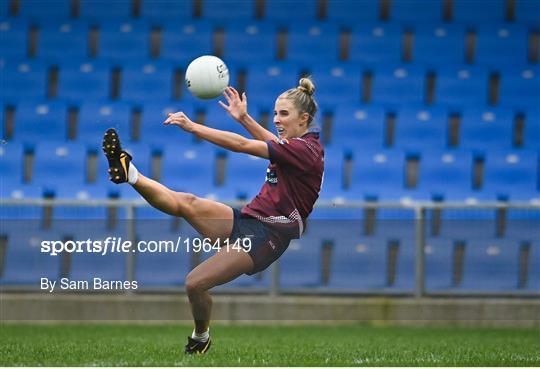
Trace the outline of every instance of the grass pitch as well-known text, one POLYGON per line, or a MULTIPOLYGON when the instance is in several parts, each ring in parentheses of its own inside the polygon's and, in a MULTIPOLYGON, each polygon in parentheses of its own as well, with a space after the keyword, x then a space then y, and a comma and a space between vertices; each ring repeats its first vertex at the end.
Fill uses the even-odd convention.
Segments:
POLYGON ((95 325, 91 324, 33 325, 0 325, 0 365, 5 366, 540 366, 540 329, 451 328, 447 327, 378 327, 366 325, 317 326, 230 326, 214 325, 211 330, 213 344, 207 355, 187 356, 182 350, 192 326, 184 325, 95 325))

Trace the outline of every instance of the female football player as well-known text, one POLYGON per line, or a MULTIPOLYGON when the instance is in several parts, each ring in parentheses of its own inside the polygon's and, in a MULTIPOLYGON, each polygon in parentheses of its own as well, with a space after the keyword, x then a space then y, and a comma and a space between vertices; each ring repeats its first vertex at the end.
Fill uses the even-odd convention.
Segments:
POLYGON ((184 218, 205 238, 220 242, 222 247, 217 253, 197 266, 187 275, 185 284, 194 320, 194 330, 185 347, 185 353, 205 353, 210 347, 209 325, 211 316, 212 300, 208 291, 215 286, 229 282, 244 274, 252 275, 265 269, 277 259, 287 248, 291 239, 298 238, 302 235, 305 223, 318 197, 323 176, 324 164, 324 152, 319 139, 319 135, 311 126, 318 107, 313 96, 315 86, 309 78, 302 78, 298 86, 282 93, 275 102, 274 120, 277 136, 262 127, 247 113, 247 98, 245 93, 241 96, 234 88, 228 87, 224 93, 227 103, 219 102, 222 107, 252 135, 254 139, 249 139, 234 133, 214 129, 194 122, 183 112, 171 113, 163 124, 178 127, 185 131, 228 150, 254 155, 269 160, 266 180, 257 196, 239 211, 221 203, 198 197, 190 193, 175 192, 139 173, 128 153, 122 150, 118 135, 114 129, 109 129, 104 135, 103 148, 108 161, 111 180, 116 183, 128 182, 154 207, 168 214, 184 218), (250 248, 242 251, 224 246, 227 239, 231 243, 248 237, 250 248))

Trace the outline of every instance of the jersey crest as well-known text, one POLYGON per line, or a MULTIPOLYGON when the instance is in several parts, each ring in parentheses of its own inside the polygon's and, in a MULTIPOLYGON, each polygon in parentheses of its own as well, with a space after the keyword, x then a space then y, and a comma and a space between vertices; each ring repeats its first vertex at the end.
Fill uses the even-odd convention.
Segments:
POLYGON ((276 170, 268 168, 267 169, 266 178, 266 182, 270 185, 274 186, 278 184, 278 179, 276 170))

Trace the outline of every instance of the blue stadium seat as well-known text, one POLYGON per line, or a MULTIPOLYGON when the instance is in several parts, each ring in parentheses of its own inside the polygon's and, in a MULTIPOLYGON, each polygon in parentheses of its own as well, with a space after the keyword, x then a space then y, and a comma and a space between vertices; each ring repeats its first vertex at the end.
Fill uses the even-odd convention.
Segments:
POLYGON ((277 52, 277 32, 276 28, 273 24, 265 22, 233 22, 227 25, 225 32, 224 56, 223 57, 229 67, 235 63, 244 65, 247 61, 251 65, 263 62, 268 62, 276 60, 277 52), (249 50, 249 58, 246 58, 246 50, 249 50))
MULTIPOLYGON (((22 199, 42 199, 44 194, 43 188, 30 184, 18 184, 11 182, 6 181, 6 182, 2 188, 0 188, 0 195, 5 199, 21 200, 22 199)), ((17 214, 17 218, 22 218, 18 214, 21 213, 21 209, 19 206, 18 209, 14 210, 14 214, 17 214)), ((22 214, 27 214, 25 208, 22 209, 22 214)), ((22 215, 23 218, 27 215, 22 215)))
POLYGON ((289 89, 297 86, 300 73, 298 65, 290 63, 273 63, 265 65, 261 64, 250 67, 247 73, 246 93, 250 102, 258 104, 260 106, 267 106, 271 112, 274 108, 274 103, 278 96, 289 89))
POLYGON ((511 208, 507 210, 507 219, 504 237, 512 239, 523 241, 533 242, 540 239, 540 212, 536 209, 513 209, 511 208))
POLYGON ((321 263, 322 239, 316 235, 312 235, 308 230, 300 239, 292 240, 284 254, 279 258, 280 274, 280 287, 285 290, 289 289, 312 288, 321 286, 321 263))
MULTIPOLYGON (((332 256, 332 265, 328 287, 334 289, 365 291, 380 289, 401 291, 412 290, 414 277, 413 270, 413 252, 412 243, 407 243, 384 236, 360 236, 345 229, 356 223, 344 222, 342 226, 332 232, 335 234, 334 246, 332 256), (397 249, 394 280, 388 280, 389 256, 391 245, 396 245, 397 249)), ((357 224, 359 230, 361 224, 357 224)))
POLYGON ((458 24, 419 24, 415 26, 413 50, 413 56, 412 60, 416 63, 420 63, 431 66, 443 66, 446 68, 449 64, 454 65, 458 65, 465 62, 465 26, 458 24))
MULTIPOLYGON (((415 224, 415 214, 411 209, 403 208, 387 208, 385 209, 378 209, 375 214, 374 235, 378 237, 382 237, 384 241, 388 244, 393 241, 399 242, 402 247, 402 250, 407 250, 406 254, 407 258, 412 257, 409 253, 415 238, 414 226, 415 224)), ((400 202, 405 203, 411 198, 410 191, 406 191, 400 199, 400 202)))
MULTIPOLYGON (((86 183, 72 188, 63 186, 56 189, 55 194, 55 198, 59 199, 80 200, 88 201, 97 200, 108 200, 119 197, 119 186, 113 185, 111 182, 104 185, 93 183, 86 183)), ((69 206, 61 207, 58 206, 54 208, 54 217, 70 219, 84 219, 91 218, 104 219, 107 215, 107 210, 104 206, 98 207, 73 207, 69 206)), ((98 176, 104 174, 98 172, 98 176)))
POLYGON ((77 143, 67 143, 41 142, 35 147, 34 156, 34 161, 32 179, 32 184, 42 186, 46 193, 54 193, 60 189, 65 189, 74 190, 83 185, 86 181, 86 151, 85 146, 77 143))
POLYGON ((394 24, 363 24, 353 27, 351 35, 349 57, 349 61, 375 65, 379 65, 382 63, 399 63, 402 59, 402 30, 401 26, 394 24))
MULTIPOLYGON (((4 101, 0 101, 0 112, 2 112, 2 114, 0 114, 0 139, 5 140, 7 139, 7 133, 5 130, 5 121, 5 117, 8 107, 10 107, 9 104, 5 104, 4 101)), ((1 72, 2 74, 3 70, 0 66, 0 74, 1 72)))
POLYGON ((47 97, 47 79, 48 67, 45 63, 33 61, 26 61, 16 62, 8 60, 6 64, 1 66, 2 80, 2 89, 0 93, 0 97, 4 102, 11 103, 16 103, 20 101, 25 101, 33 99, 43 99, 47 97))
POLYGON ((463 274, 463 280, 458 289, 472 291, 508 291, 517 289, 518 283, 518 268, 519 264, 518 251, 519 243, 509 240, 484 238, 482 239, 470 239, 466 241, 463 274))
POLYGON ((456 109, 460 109, 464 106, 481 106, 487 104, 488 100, 488 71, 484 68, 480 67, 464 66, 453 67, 441 65, 436 72, 435 95, 434 103, 445 104, 450 108, 456 109))
MULTIPOLYGON (((234 120, 222 107, 216 104, 208 105, 205 111, 205 121, 199 123, 203 123, 208 126, 217 129, 236 133, 241 135, 245 137, 251 137, 247 130, 239 123, 234 120)), ((221 99, 224 101, 226 100, 223 98, 221 99)))
MULTIPOLYGON (((97 164, 95 181, 80 188, 80 192, 87 195, 90 199, 102 199, 119 198, 125 200, 140 200, 141 196, 128 184, 116 185, 109 180, 108 165, 106 157, 103 154, 99 146, 97 146, 97 164)), ((137 167, 140 173, 151 177, 151 151, 147 144, 139 144, 127 142, 122 138, 123 149, 133 155, 133 162, 137 167)), ((74 196, 80 196, 79 190, 74 196)), ((70 197, 74 194, 68 194, 70 197)))
POLYGON ((65 104, 60 102, 47 102, 32 101, 19 103, 16 108, 13 139, 29 144, 45 141, 62 141, 66 140, 67 132, 67 108, 65 104))
POLYGON ((162 160, 162 175, 161 182, 168 187, 177 191, 192 193, 200 197, 212 197, 215 190, 215 155, 213 150, 207 147, 193 146, 180 146, 177 144, 165 144, 162 160))
POLYGON ((425 288, 427 292, 439 292, 448 290, 454 287, 452 282, 453 264, 453 253, 454 241, 446 238, 428 238, 424 249, 425 267, 425 288))
POLYGON ((415 191, 418 197, 430 200, 435 199, 440 199, 446 201, 463 201, 472 196, 472 176, 473 172, 472 159, 472 154, 468 151, 454 151, 428 150, 423 153, 420 158, 419 180, 418 185, 415 191))
POLYGON ((68 21, 44 23, 40 30, 37 55, 43 60, 54 62, 75 59, 83 59, 89 56, 88 41, 89 38, 88 33, 89 29, 87 21, 68 21))
POLYGON ((347 236, 343 235, 340 237, 336 237, 332 255, 332 264, 330 278, 328 286, 333 289, 356 290, 385 289, 387 286, 386 276, 387 264, 386 254, 387 250, 386 246, 382 240, 377 238, 347 236))
POLYGON ((394 201, 401 199, 403 194, 404 186, 405 158, 403 152, 385 150, 368 152, 368 151, 361 149, 353 152, 353 161, 352 178, 350 192, 355 195, 357 200, 365 199, 381 201, 385 200, 394 201))
POLYGON ((499 102, 501 105, 510 106, 523 109, 538 107, 538 102, 540 99, 540 67, 528 67, 526 68, 509 68, 505 69, 501 76, 500 83, 500 95, 499 102))
POLYGON ((410 153, 419 153, 419 151, 429 152, 429 150, 443 149, 447 147, 447 123, 448 117, 446 109, 442 108, 403 108, 398 111, 395 124, 394 139, 394 146, 410 153))
POLYGON ((517 201, 529 201, 535 199, 538 201, 540 198, 537 188, 537 178, 536 174, 537 166, 537 161, 535 157, 535 152, 502 151, 504 152, 490 152, 485 159, 484 184, 482 190, 482 198, 493 200, 499 199, 517 201))
MULTIPOLYGON (((463 111, 460 129, 460 137, 459 148, 464 149, 475 150, 481 152, 485 150, 504 150, 511 149, 513 145, 513 112, 508 109, 492 109, 470 108, 463 111)), ((528 141, 527 136, 524 140, 528 141)))
MULTIPOLYGON (((496 236, 496 212, 494 209, 472 208, 467 209, 443 209, 441 212, 441 220, 439 237, 459 241, 471 239, 491 238, 496 236)), ((471 198, 466 199, 466 203, 474 203, 474 200, 478 201, 477 197, 471 196, 471 198)))
POLYGON ((312 64, 314 59, 319 63, 330 62, 334 63, 338 61, 339 55, 339 29, 337 25, 331 24, 314 23, 310 25, 294 23, 288 27, 288 41, 286 58, 288 61, 297 62, 306 65, 312 64))
MULTIPOLYGON (((19 142, 8 142, 8 144, 0 146, 0 170, 3 174, 2 179, 2 184, 0 187, 0 198, 5 199, 14 199, 38 197, 38 198, 42 196, 42 192, 40 188, 25 184, 23 180, 24 158, 23 154, 24 150, 23 144, 19 142)), ((1 213, 2 219, 8 219, 10 218, 7 213, 1 213)), ((27 208, 22 208, 21 215, 26 212, 27 208)))
POLYGON ((372 92, 372 102, 384 104, 390 106, 401 106, 411 104, 422 104, 425 100, 425 82, 426 72, 423 67, 415 66, 388 66, 375 69, 373 77, 372 92))
POLYGON ((503 0, 477 0, 473 1, 463 0, 453 0, 453 20, 459 22, 473 24, 484 22, 501 22, 505 20, 506 2, 503 0))
POLYGON ((340 66, 333 64, 326 64, 322 63, 318 66, 314 66, 310 71, 316 85, 315 97, 321 109, 334 108, 338 105, 350 103, 359 103, 361 100, 361 85, 362 81, 361 70, 356 66, 340 66), (339 90, 339 94, 335 93, 339 90))
POLYGON ((255 18, 255 1, 235 0, 202 0, 202 16, 206 19, 218 21, 228 21, 249 20, 255 18))
POLYGON ((265 6, 264 18, 272 21, 279 25, 286 26, 290 25, 292 23, 298 22, 298 15, 302 15, 301 19, 311 23, 317 19, 317 9, 318 5, 317 1, 311 0, 301 0, 292 2, 285 0, 267 0, 264 2, 265 6))
POLYGON ((369 150, 378 150, 383 148, 385 142, 384 138, 385 130, 384 122, 385 118, 385 111, 380 107, 373 107, 356 105, 341 105, 335 111, 333 121, 331 147, 342 147, 353 150, 356 146, 369 150))
MULTIPOLYGON (((78 206, 70 205, 55 205, 52 209, 52 223, 54 228, 58 230, 63 230, 63 234, 68 234, 73 226, 78 226, 87 222, 93 222, 97 220, 107 220, 109 216, 108 211, 108 207, 104 206, 86 206, 82 205, 78 206)), ((66 186, 57 186, 54 199, 65 200, 82 200, 86 201, 99 200, 108 200, 109 198, 105 188, 84 184, 70 188, 66 186)), ((81 168, 84 170, 87 168, 81 168)))
POLYGON ((131 122, 131 109, 128 104, 121 102, 96 102, 88 101, 80 105, 79 112, 79 117, 77 127, 77 141, 87 144, 91 147, 95 147, 100 151, 99 153, 101 156, 101 143, 104 132, 109 128, 113 127, 117 130, 121 137, 123 143, 129 141, 131 137, 130 120, 131 122))
POLYGON ((143 0, 141 6, 141 18, 146 19, 152 22, 159 23, 171 21, 188 19, 193 16, 193 1, 177 0, 143 0))
POLYGON ((218 190, 218 198, 225 200, 235 200, 237 199, 250 200, 256 196, 264 183, 265 182, 266 172, 269 162, 268 160, 245 154, 227 152, 226 163, 225 179, 223 187, 218 190))
MULTIPOLYGON (((519 149, 523 148, 530 150, 540 149, 540 111, 533 108, 523 111, 524 117, 524 124, 525 126, 523 130, 523 141, 520 146, 517 142, 514 146, 514 148, 519 149)), ((539 189, 540 187, 540 171, 539 173, 539 189)))
POLYGON ((390 287, 396 290, 405 291, 411 291, 414 289, 415 279, 415 239, 412 235, 414 226, 414 220, 410 220, 409 222, 399 221, 400 224, 405 232, 400 232, 397 239, 396 236, 387 237, 387 248, 397 247, 395 278, 389 286, 390 287))
POLYGON ((111 68, 109 63, 102 61, 79 61, 78 60, 62 62, 59 67, 58 93, 58 97, 63 100, 75 103, 91 100, 106 100, 110 97, 111 85, 111 68))
POLYGON ((174 61, 181 64, 185 64, 184 70, 192 60, 202 55, 210 55, 214 53, 213 44, 213 28, 211 22, 199 21, 191 21, 184 23, 174 21, 163 24, 162 33, 162 37, 160 57, 165 59, 174 61))
POLYGON ((124 63, 122 70, 122 74, 120 92, 120 97, 125 101, 133 103, 143 103, 150 100, 154 100, 167 102, 172 99, 173 95, 174 66, 172 63, 164 61, 149 61, 145 62, 134 62, 124 63))
POLYGON ((521 24, 526 24, 535 27, 540 27, 540 20, 538 16, 540 13, 540 3, 535 0, 516 0, 515 5, 515 20, 521 24))
POLYGON ((160 149, 164 142, 175 143, 179 145, 188 145, 195 142, 194 136, 174 126, 164 126, 163 123, 167 118, 167 114, 182 111, 193 120, 197 121, 195 112, 190 105, 171 103, 169 104, 153 102, 144 104, 141 108, 140 137, 140 141, 148 144, 153 148, 160 149))
POLYGON ((133 0, 120 0, 112 2, 105 0, 81 0, 80 5, 80 18, 87 19, 94 21, 115 20, 121 20, 126 19, 132 16, 132 12, 133 0))
MULTIPOLYGON (((97 253, 73 253, 71 259, 71 265, 69 278, 73 280, 83 280, 90 281, 90 286, 92 290, 93 278, 99 278, 103 280, 119 280, 123 281, 127 280, 126 271, 126 252, 110 252, 110 248, 108 253, 104 255, 97 253)), ((128 236, 126 230, 126 222, 119 223, 115 229, 109 229, 106 220, 92 220, 85 222, 76 222, 75 225, 67 229, 62 226, 62 230, 70 232, 65 236, 72 236, 74 240, 85 240, 90 239, 94 241, 101 241, 102 245, 110 237, 123 242, 128 241, 128 236)))
POLYGON ((23 59, 28 56, 29 38, 29 22, 25 19, 17 19, 12 18, 8 19, 2 19, 0 22, 0 54, 3 58, 14 59, 23 59))
POLYGON ((351 26, 367 22, 375 22, 379 20, 380 10, 379 2, 373 1, 353 1, 329 0, 327 4, 327 19, 344 25, 351 26))
POLYGON ((517 65, 522 65, 528 63, 528 31, 525 26, 517 24, 505 24, 501 25, 482 25, 477 27, 477 46, 475 56, 475 62, 479 64, 505 67, 517 65))
POLYGON ((390 20, 397 22, 410 23, 415 24, 421 22, 427 22, 436 23, 442 21, 443 8, 444 0, 433 0, 429 1, 417 0, 392 0, 390 8, 390 20))
POLYGON ((109 22, 102 22, 99 28, 100 32, 98 52, 98 57, 104 60, 110 61, 114 63, 118 66, 125 62, 148 59, 150 56, 150 28, 148 23, 144 21, 126 21, 124 22, 113 21, 109 22))
POLYGON ((0 279, 0 285, 27 285, 37 289, 43 277, 53 281, 59 277, 60 265, 60 256, 49 256, 48 254, 39 252, 40 242, 44 240, 59 240, 60 238, 58 234, 52 230, 42 230, 39 221, 23 221, 9 222, 9 229, 0 228, 0 234, 7 235, 7 249, 5 255, 6 262, 4 271, 0 279))
MULTIPOLYGON (((23 220, 23 222, 32 220, 33 221, 42 221, 43 209, 41 206, 31 206, 9 205, 3 205, 0 209, 0 216, 4 222, 0 224, 0 233, 6 233, 6 229, 9 227, 10 223, 15 223, 19 221, 23 220)), ((22 196, 4 196, 2 192, 2 198, 7 200, 14 199, 19 200, 26 197, 22 196)), ((0 188, 0 192, 5 190, 5 186, 0 188)))
POLYGON ((537 238, 531 245, 528 268, 528 281, 526 285, 526 290, 536 291, 540 291, 540 244, 537 238))
POLYGON ((185 278, 191 267, 190 263, 191 253, 186 253, 186 246, 183 241, 188 239, 199 238, 198 234, 186 221, 182 220, 179 229, 174 229, 171 222, 172 218, 168 217, 164 219, 138 220, 136 226, 137 236, 137 240, 148 242, 171 241, 176 245, 178 238, 180 237, 179 247, 177 252, 138 253, 137 256, 135 273, 136 279, 140 284, 140 288, 163 287, 171 287, 184 285, 185 278))
POLYGON ((320 200, 327 201, 344 202, 347 197, 344 187, 344 157, 343 148, 333 146, 325 148, 325 156, 324 181, 319 196, 320 200))
MULTIPOLYGON (((23 169, 24 165, 23 156, 23 144, 16 142, 10 142, 7 144, 0 146, 0 171, 4 174, 2 180, 8 182, 13 182, 18 184, 22 184, 23 180, 23 169)), ((4 182, 2 183, 4 186, 4 182)))
POLYGON ((34 21, 36 20, 41 21, 49 21, 53 19, 66 19, 70 17, 72 13, 72 1, 68 0, 42 1, 40 0, 23 0, 19 2, 19 15, 24 18, 34 21))

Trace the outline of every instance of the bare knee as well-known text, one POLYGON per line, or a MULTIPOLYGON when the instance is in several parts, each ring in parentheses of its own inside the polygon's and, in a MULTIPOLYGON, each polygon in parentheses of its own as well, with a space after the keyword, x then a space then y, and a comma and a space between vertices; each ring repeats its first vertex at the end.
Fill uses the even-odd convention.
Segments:
POLYGON ((208 290, 211 286, 208 286, 208 285, 203 277, 198 276, 192 273, 189 273, 186 278, 185 287, 186 287, 186 291, 189 296, 193 296, 199 294, 208 290))
POLYGON ((174 195, 176 204, 176 216, 186 217, 190 217, 195 213, 194 209, 194 205, 197 200, 197 196, 190 193, 178 192, 174 192, 174 195))

